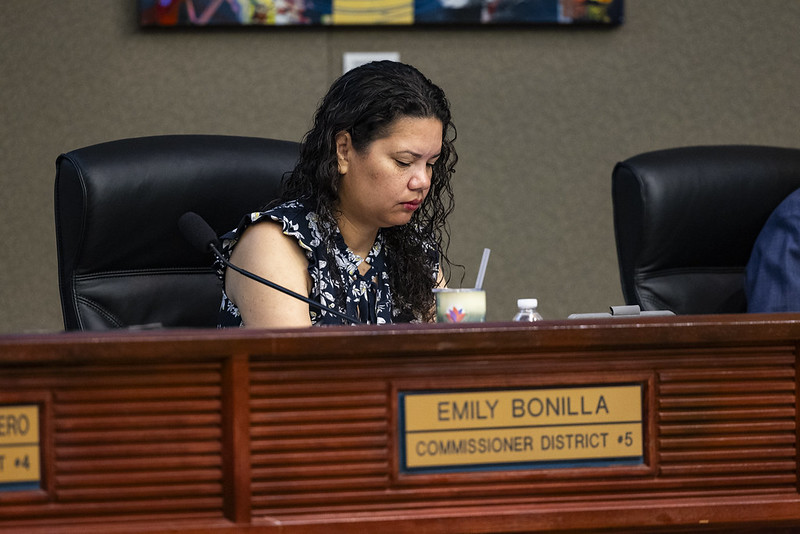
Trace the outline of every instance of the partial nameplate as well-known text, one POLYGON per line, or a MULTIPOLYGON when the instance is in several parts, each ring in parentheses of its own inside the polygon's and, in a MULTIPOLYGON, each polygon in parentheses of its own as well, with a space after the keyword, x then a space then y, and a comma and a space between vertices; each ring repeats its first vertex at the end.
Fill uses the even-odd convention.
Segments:
POLYGON ((531 469, 613 465, 637 465, 643 462, 642 384, 566 388, 441 392, 399 392, 400 469, 406 472, 422 471, 427 472, 469 470, 531 469))
POLYGON ((41 458, 39 416, 39 407, 35 404, 30 405, 8 405, 0 406, 0 491, 28 490, 39 487, 41 478, 40 456, 41 458))

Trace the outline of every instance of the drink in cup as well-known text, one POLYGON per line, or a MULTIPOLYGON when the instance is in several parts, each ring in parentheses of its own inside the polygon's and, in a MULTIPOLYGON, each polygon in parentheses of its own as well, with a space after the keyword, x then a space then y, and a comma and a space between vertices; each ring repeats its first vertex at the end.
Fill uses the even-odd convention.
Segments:
POLYGON ((484 290, 473 288, 454 289, 446 288, 437 288, 433 290, 436 302, 436 322, 441 323, 484 322, 486 311, 486 294, 484 290))

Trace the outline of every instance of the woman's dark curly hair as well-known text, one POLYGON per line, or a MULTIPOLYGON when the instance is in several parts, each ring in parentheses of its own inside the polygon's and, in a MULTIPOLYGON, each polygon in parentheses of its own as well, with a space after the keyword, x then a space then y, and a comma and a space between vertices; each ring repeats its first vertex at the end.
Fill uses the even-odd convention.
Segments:
MULTIPOLYGON (((414 213, 409 224, 383 229, 394 310, 398 320, 422 319, 431 321, 434 302, 432 292, 437 282, 432 275, 436 258, 424 253, 423 242, 432 240, 437 248, 439 260, 448 279, 452 265, 446 254, 449 244, 449 231, 445 220, 454 207, 451 179, 457 159, 453 144, 456 134, 447 100, 443 91, 412 66, 393 61, 380 61, 366 64, 349 71, 335 81, 317 109, 311 130, 306 133, 297 165, 284 182, 281 201, 303 199, 318 215, 328 228, 336 228, 339 182, 335 135, 344 130, 350 134, 354 148, 361 153, 375 140, 387 136, 394 121, 403 117, 439 119, 443 127, 441 153, 433 168, 430 190, 423 203, 414 213)), ((332 234, 326 247, 331 251, 335 248, 332 234)), ((335 270, 337 262, 328 262, 335 270)))

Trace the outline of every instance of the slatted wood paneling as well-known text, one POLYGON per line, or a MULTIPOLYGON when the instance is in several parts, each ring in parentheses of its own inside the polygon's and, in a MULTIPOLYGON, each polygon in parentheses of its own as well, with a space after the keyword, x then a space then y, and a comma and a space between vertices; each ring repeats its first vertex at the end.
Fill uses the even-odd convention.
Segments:
POLYGON ((658 415, 659 425, 659 471, 664 481, 675 486, 685 493, 698 493, 716 488, 758 491, 759 487, 795 493, 797 483, 797 452, 796 380, 793 356, 779 357, 764 355, 753 367, 720 369, 710 367, 688 370, 664 370, 659 373, 658 415))
MULTIPOLYGON (((53 481, 44 481, 52 490, 47 503, 4 505, 2 515, 5 520, 35 518, 37 522, 77 520, 91 522, 112 517, 136 520, 167 518, 211 518, 220 516, 222 507, 221 422, 221 389, 219 365, 202 364, 189 366, 163 365, 108 367, 93 366, 20 372, 15 386, 22 389, 46 389, 52 392, 53 424, 42 431, 52 433, 53 450, 44 452, 52 458, 53 481)), ((6 371, 6 379, 15 373, 6 371)))
POLYGON ((742 531, 753 526, 766 531, 800 525, 797 452, 797 371, 800 316, 661 318, 613 321, 480 325, 452 328, 430 325, 277 331, 130 332, 0 338, 0 402, 11 405, 33 402, 43 404, 43 491, 0 492, 0 531, 18 534, 184 532, 194 534, 268 532, 291 534, 371 532, 582 532, 601 528, 635 532, 715 528, 742 531), (639 384, 643 387, 644 459, 642 465, 433 473, 399 473, 396 392, 581 387, 604 384, 639 384))
POLYGON ((607 499, 631 500, 770 493, 796 494, 796 462, 795 357, 790 346, 766 350, 728 349, 696 351, 682 354, 659 351, 595 354, 588 358, 573 354, 515 356, 513 362, 501 357, 493 358, 491 369, 480 364, 482 359, 466 355, 457 362, 432 356, 422 359, 344 359, 337 365, 311 355, 292 361, 254 361, 251 377, 253 517, 297 518, 365 510, 375 514, 427 507, 503 506, 511 502, 536 506, 607 499), (440 377, 429 382, 444 389, 455 380, 462 386, 470 380, 490 384, 497 374, 513 376, 514 387, 547 387, 567 378, 574 384, 592 385, 612 361, 617 377, 653 375, 655 406, 644 406, 656 416, 651 435, 647 435, 648 447, 656 453, 640 468, 590 468, 506 472, 495 475, 463 473, 437 477, 421 477, 415 486, 413 474, 400 483, 391 463, 393 430, 385 423, 392 420, 392 381, 401 376, 440 377))

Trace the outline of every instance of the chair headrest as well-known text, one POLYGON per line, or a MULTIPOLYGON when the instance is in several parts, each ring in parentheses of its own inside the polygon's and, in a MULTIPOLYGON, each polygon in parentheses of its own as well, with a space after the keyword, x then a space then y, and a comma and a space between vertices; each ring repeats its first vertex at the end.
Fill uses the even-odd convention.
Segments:
POLYGON ((614 170, 612 185, 617 238, 623 241, 635 240, 638 244, 624 247, 639 250, 636 265, 641 269, 651 270, 710 265, 742 266, 746 263, 753 243, 765 221, 780 201, 800 185, 800 150, 787 148, 727 145, 686 147, 655 151, 639 155, 618 163, 614 170))

